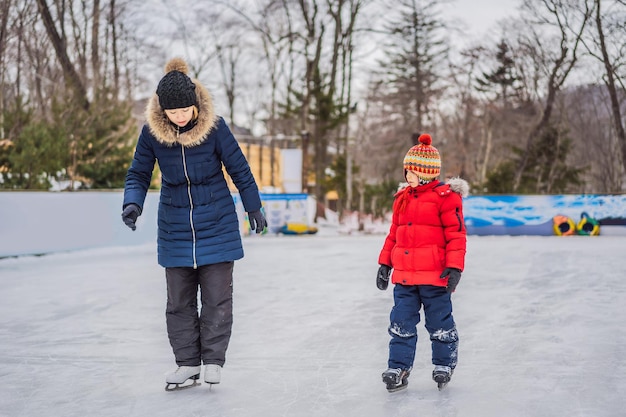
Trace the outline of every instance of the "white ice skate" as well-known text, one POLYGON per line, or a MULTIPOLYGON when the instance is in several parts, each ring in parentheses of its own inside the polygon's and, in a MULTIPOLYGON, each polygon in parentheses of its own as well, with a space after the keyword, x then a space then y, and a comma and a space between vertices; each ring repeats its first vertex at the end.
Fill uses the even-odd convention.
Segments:
POLYGON ((200 376, 200 366, 180 366, 174 371, 166 374, 166 384, 165 391, 174 391, 188 388, 199 385, 198 380, 200 376))
POLYGON ((221 366, 216 364, 206 364, 204 372, 204 381, 209 384, 219 384, 221 379, 221 366))

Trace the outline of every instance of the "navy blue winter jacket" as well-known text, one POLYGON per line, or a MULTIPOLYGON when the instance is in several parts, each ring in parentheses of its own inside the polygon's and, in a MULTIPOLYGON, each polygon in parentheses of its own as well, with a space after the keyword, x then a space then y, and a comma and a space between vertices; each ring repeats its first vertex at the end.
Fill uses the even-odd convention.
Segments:
POLYGON ((194 79, 198 101, 199 114, 197 120, 180 129, 170 123, 160 106, 156 94, 152 97, 146 109, 147 124, 143 127, 137 143, 133 160, 126 177, 123 207, 133 202, 142 209, 156 161, 159 165, 162 177, 158 216, 158 263, 165 267, 194 267, 239 259, 243 257, 243 250, 235 206, 222 170, 223 165, 239 191, 245 211, 256 211, 262 207, 257 185, 239 145, 223 119, 215 115, 210 95, 198 81, 194 79))

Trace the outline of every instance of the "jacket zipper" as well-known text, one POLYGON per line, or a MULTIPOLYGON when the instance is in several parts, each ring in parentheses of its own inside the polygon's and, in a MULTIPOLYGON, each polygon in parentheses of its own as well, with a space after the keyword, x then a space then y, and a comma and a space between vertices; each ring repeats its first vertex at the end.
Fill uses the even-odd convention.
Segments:
MULTIPOLYGON (((186 161, 185 148, 181 143, 181 148, 183 168, 187 183, 187 191, 190 204, 189 217, 192 235, 192 246, 193 268, 197 270, 196 247, 196 236, 194 224, 193 219, 193 209, 194 209, 191 191, 191 183, 189 178, 187 168, 186 161)), ((178 126, 177 133, 177 140, 180 134, 180 129, 178 126)))
POLYGON ((463 230, 463 223, 461 219, 460 212, 459 214, 459 209, 458 206, 455 210, 455 214, 457 218, 458 224, 459 222, 459 226, 458 230, 459 232, 463 230))

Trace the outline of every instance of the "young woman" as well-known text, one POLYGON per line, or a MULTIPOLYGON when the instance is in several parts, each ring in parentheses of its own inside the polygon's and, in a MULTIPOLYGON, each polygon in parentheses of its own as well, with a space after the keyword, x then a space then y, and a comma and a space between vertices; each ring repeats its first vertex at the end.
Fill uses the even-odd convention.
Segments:
POLYGON ((132 162, 126 177, 122 217, 125 224, 133 230, 141 213, 155 164, 158 161, 161 174, 161 186, 158 213, 158 263, 165 268, 167 288, 166 324, 170 343, 178 366, 176 370, 166 375, 166 390, 178 389, 197 384, 203 363, 205 383, 214 384, 220 383, 220 374, 231 335, 232 319, 232 286, 234 261, 244 256, 235 205, 222 170, 223 165, 238 189, 252 229, 259 233, 268 225, 261 211, 261 202, 257 185, 239 145, 223 119, 215 114, 210 95, 200 82, 189 77, 187 64, 182 59, 176 58, 168 62, 155 94, 148 103, 146 113, 147 122, 140 133, 132 162), (198 290, 200 290, 201 310, 197 306, 198 290))

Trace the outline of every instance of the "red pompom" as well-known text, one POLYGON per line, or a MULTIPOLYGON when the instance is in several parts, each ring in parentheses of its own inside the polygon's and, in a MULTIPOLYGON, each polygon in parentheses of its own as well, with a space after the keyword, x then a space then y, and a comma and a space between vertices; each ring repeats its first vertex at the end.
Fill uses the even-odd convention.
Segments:
POLYGON ((431 145, 432 143, 432 137, 428 134, 423 134, 419 136, 419 142, 426 145, 431 145))

